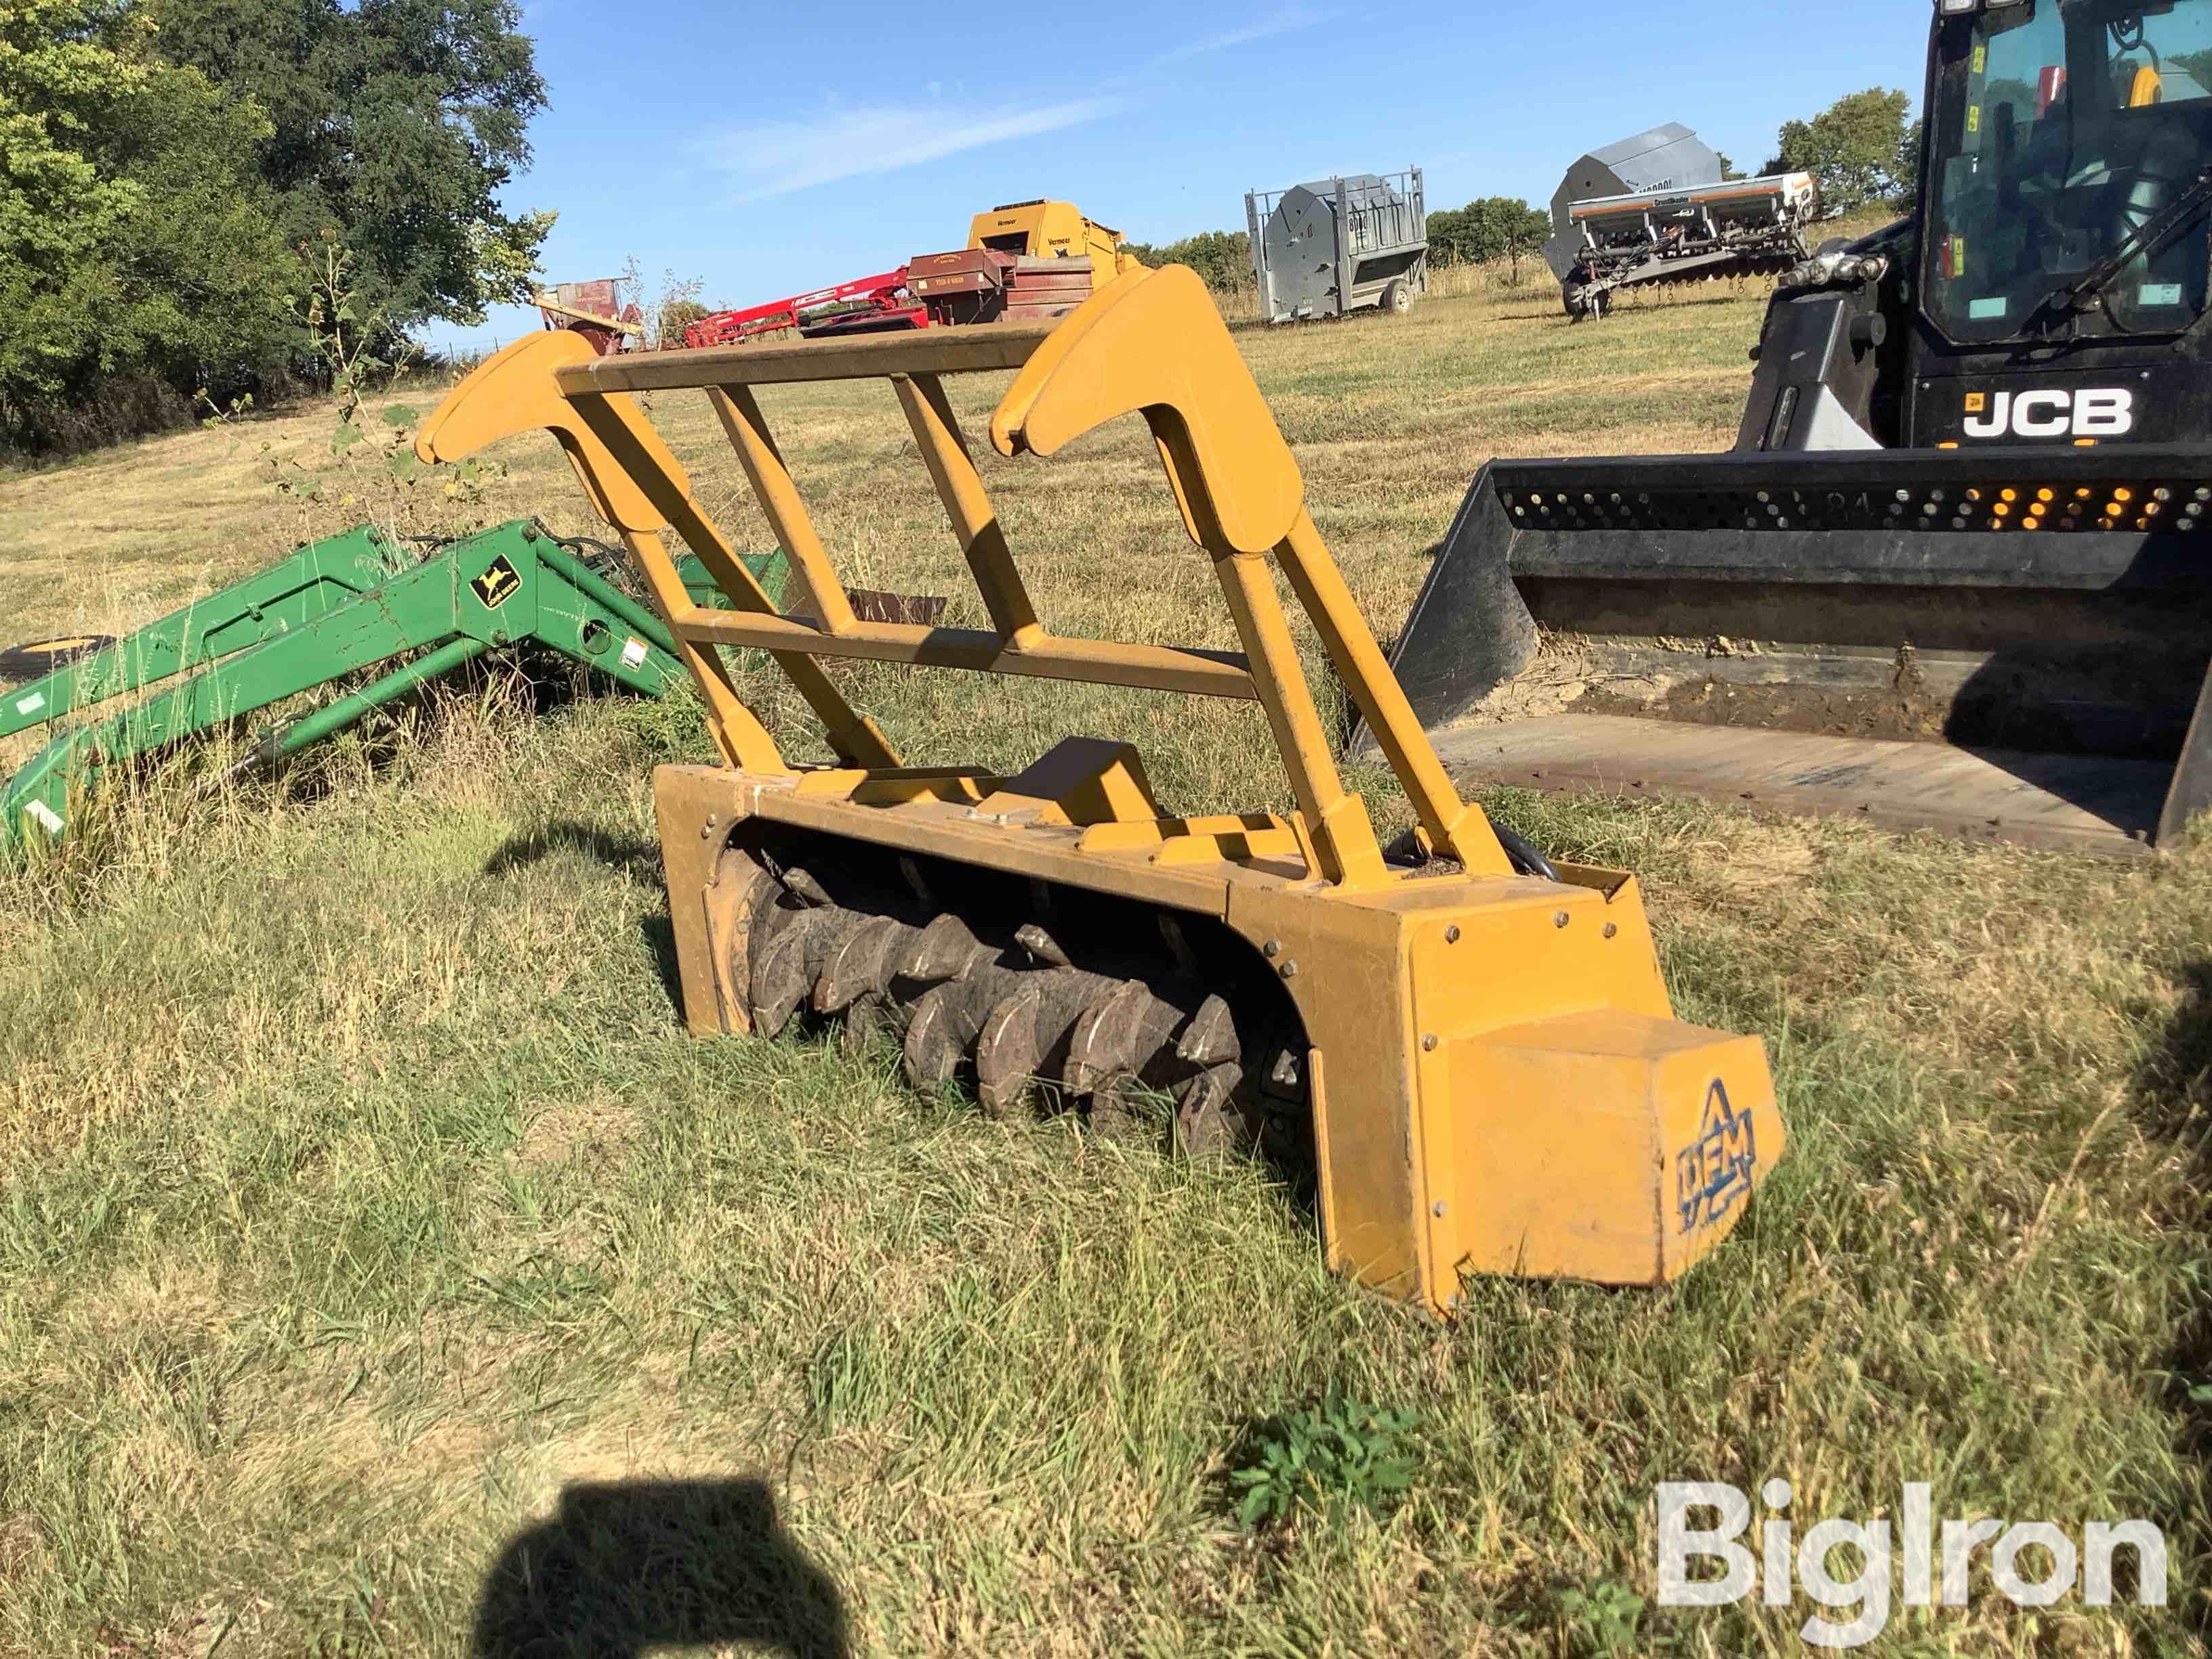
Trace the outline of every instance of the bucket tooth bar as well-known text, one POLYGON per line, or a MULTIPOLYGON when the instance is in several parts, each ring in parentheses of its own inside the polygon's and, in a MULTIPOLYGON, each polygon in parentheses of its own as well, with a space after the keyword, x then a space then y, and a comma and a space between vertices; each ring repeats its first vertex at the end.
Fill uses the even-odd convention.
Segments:
POLYGON ((1451 786, 1304 507, 1300 472, 1202 283, 1174 267, 1121 276, 1054 328, 1019 323, 845 340, 601 358, 551 332, 518 342, 477 369, 421 431, 422 458, 447 462, 534 427, 555 432, 595 507, 621 534, 706 701, 726 767, 661 767, 654 782, 687 1022, 696 1032, 773 1033, 805 1014, 895 1033, 917 1087, 969 1077, 991 1113, 1015 1110, 1037 1083, 1105 1133, 1145 1123, 1145 1099, 1167 1100, 1174 1141, 1188 1152, 1301 1144, 1313 1160, 1332 1265, 1440 1312, 1454 1306, 1465 1270, 1656 1285, 1674 1278, 1728 1235, 1783 1145, 1761 1045, 1673 1021, 1634 878, 1563 866, 1559 883, 1517 874, 1486 816, 1451 786), (1150 428, 1186 533, 1213 568, 1243 648, 1237 653, 1058 635, 1039 617, 942 387, 945 374, 1018 370, 988 428, 1001 455, 1047 457, 1109 420, 1139 414, 1150 428), (907 768, 821 674, 821 658, 903 662, 1258 702, 1265 712, 1296 810, 1176 815, 1162 811, 1135 750, 1104 738, 1068 738, 1020 772, 907 768), (887 379, 992 619, 988 630, 915 627, 857 617, 752 392, 761 383, 887 379), (811 620, 780 617, 750 584, 630 393, 689 387, 704 391, 794 572, 811 620), (1419 824, 1411 856, 1389 858, 1336 767, 1274 579, 1279 569, 1410 799, 1419 824), (725 645, 772 651, 829 730, 835 764, 793 766, 739 699, 718 654, 725 645), (734 609, 703 609, 682 591, 661 533, 669 526, 708 561, 734 609))

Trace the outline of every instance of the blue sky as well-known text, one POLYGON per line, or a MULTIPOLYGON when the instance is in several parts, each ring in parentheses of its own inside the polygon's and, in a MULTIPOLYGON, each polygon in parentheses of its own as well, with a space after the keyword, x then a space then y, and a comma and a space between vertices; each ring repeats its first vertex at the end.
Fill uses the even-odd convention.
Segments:
MULTIPOLYGON (((525 19, 550 98, 532 129, 533 166, 505 192, 508 208, 560 210, 544 255, 550 281, 612 276, 634 254, 654 291, 664 271, 702 278, 708 304, 743 305, 896 266, 911 254, 961 246, 971 215, 1000 202, 1057 196, 1142 241, 1243 224, 1243 194, 1342 171, 1423 168, 1431 210, 1499 192, 1544 204, 1580 153, 1666 120, 1681 120, 1746 167, 1766 158, 1780 122, 1875 83, 1919 94, 1930 0, 1767 1, 1579 0, 1579 3, 1370 4, 1336 0, 1134 1, 1085 8, 1041 1, 716 6, 671 0, 526 0, 525 19)), ((503 310, 483 329, 435 336, 487 345, 537 325, 534 312, 503 310)))

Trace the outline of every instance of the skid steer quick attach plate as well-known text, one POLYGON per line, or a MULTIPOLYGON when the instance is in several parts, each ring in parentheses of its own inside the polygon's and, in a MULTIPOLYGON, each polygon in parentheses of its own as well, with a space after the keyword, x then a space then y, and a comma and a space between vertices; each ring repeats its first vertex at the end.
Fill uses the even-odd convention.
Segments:
POLYGON ((1051 331, 1023 324, 844 342, 598 359, 557 333, 522 341, 483 365, 422 429, 422 458, 453 461, 520 430, 552 430, 598 509, 620 531, 703 695, 723 765, 661 768, 654 783, 688 1024, 697 1032, 772 1035, 804 1013, 895 1036, 917 1085, 970 1076, 988 1111, 1068 1105, 1101 1132, 1141 1132, 1162 1102, 1175 1142, 1191 1153, 1242 1147, 1313 1166, 1332 1264, 1438 1311, 1455 1304, 1462 1271, 1663 1284, 1727 1237, 1782 1151, 1783 1132, 1761 1044, 1673 1020, 1635 881, 1621 872, 1565 867, 1555 880, 1518 869, 1481 811, 1454 791, 1304 508, 1299 471, 1202 283, 1177 267, 1121 276, 1051 331), (1243 648, 1237 653, 1057 635, 1038 618, 943 391, 943 374, 1018 369, 990 425, 1000 453, 1045 457, 1109 419, 1140 413, 1152 431, 1186 532, 1216 572, 1243 648), (1175 816, 1163 812, 1134 749, 1072 736, 1019 771, 908 767, 822 671, 823 658, 903 662, 1258 702, 1266 713, 1296 810, 1175 816), (752 393, 764 382, 886 379, 935 483, 993 625, 966 630, 863 619, 830 564, 752 393), (792 563, 806 622, 779 615, 740 567, 630 393, 703 388, 792 563), (1415 809, 1412 851, 1387 856, 1333 759, 1278 595, 1280 571, 1415 809), (836 762, 794 767, 738 695, 719 653, 729 645, 771 650, 822 721, 836 762), (670 526, 701 556, 735 609, 703 611, 682 592, 662 536, 670 526))

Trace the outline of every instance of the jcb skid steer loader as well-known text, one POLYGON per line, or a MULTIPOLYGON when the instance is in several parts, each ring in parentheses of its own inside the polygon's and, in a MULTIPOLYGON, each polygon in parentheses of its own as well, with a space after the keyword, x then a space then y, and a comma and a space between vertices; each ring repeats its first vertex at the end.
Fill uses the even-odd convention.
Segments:
POLYGON ((1393 663, 1422 722, 1458 773, 1541 787, 1671 787, 1759 804, 2056 845, 2136 853, 2176 836, 2190 813, 2212 805, 2212 331, 2204 328, 2212 184, 2212 0, 1939 0, 1931 40, 1918 214, 1855 244, 1828 247, 1786 274, 1766 315, 1748 407, 1730 454, 1492 463, 1476 479, 1396 647, 1393 663))
POLYGON ((1674 1021, 1635 882, 1615 871, 1519 874, 1480 810, 1460 800, 1417 726, 1304 506, 1301 476, 1208 294, 1187 269, 1121 276, 1052 330, 1032 322, 822 342, 600 358, 568 333, 537 334, 484 363, 421 429, 422 457, 446 462, 532 428, 556 434, 598 510, 619 531, 703 695, 723 765, 663 767, 654 782, 687 1021, 695 1032, 775 1034, 802 1011, 895 1034, 917 1085, 970 1077, 987 1111, 1024 1110, 1035 1088, 1106 1128, 1141 1126, 1147 1100, 1171 1103, 1174 1139, 1191 1152, 1249 1147, 1312 1163, 1332 1263, 1437 1311, 1455 1304, 1462 1270, 1656 1285, 1682 1273, 1730 1232, 1783 1144, 1761 1044, 1674 1021), (1217 572, 1244 649, 1239 654, 1056 635, 1032 605, 941 386, 945 374, 1019 369, 989 431, 1001 454, 1048 456, 1109 419, 1141 412, 1154 435, 1185 530, 1217 572), (1164 814, 1132 747, 1072 736, 1017 773, 908 767, 823 672, 823 659, 872 659, 1258 701, 1298 802, 1294 813, 1164 814), (921 627, 855 617, 754 396, 764 382, 888 380, 990 613, 988 630, 921 627), (776 616, 630 393, 703 388, 819 622, 776 616), (1418 811, 1414 850, 1388 856, 1334 765, 1279 599, 1273 570, 1285 575, 1418 811), (730 645, 771 651, 823 724, 834 763, 793 765, 737 695, 717 651, 730 645), (736 610, 700 608, 678 585, 662 532, 669 526, 705 561, 736 610))

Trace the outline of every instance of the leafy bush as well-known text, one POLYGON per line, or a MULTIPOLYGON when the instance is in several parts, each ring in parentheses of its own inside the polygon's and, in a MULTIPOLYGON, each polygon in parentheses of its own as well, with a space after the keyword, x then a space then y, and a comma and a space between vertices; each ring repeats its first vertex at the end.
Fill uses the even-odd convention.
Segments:
POLYGON ((1520 198, 1499 196, 1474 200, 1460 209, 1439 210, 1428 215, 1427 236, 1431 258, 1443 261, 1473 264, 1524 257, 1540 248, 1552 234, 1549 216, 1520 198))
POLYGON ((708 307, 696 298, 683 298, 670 301, 661 305, 655 313, 653 338, 662 346, 681 345, 685 330, 691 325, 709 314, 708 307))
POLYGON ((1242 1493, 1236 1512, 1248 1528, 1285 1522, 1301 1508, 1326 1515, 1354 1507, 1380 1513, 1397 1506, 1411 1486, 1415 1465, 1409 1438, 1420 1425, 1419 1413, 1409 1408, 1378 1409, 1333 1389, 1320 1404, 1258 1424, 1247 1436, 1243 1462, 1230 1476, 1231 1487, 1242 1493))
POLYGON ((1765 172, 1805 171, 1815 176, 1825 216, 1842 216, 1875 205, 1909 210, 1913 198, 1922 136, 1921 123, 1906 121, 1911 101, 1905 92, 1876 88, 1846 95, 1808 121, 1790 120, 1778 130, 1777 155, 1765 166, 1765 172))
POLYGON ((1249 237, 1245 231, 1216 231, 1202 233, 1164 245, 1128 242, 1126 246, 1142 264, 1155 269, 1174 263, 1190 267, 1215 291, 1242 291, 1255 287, 1249 237))

